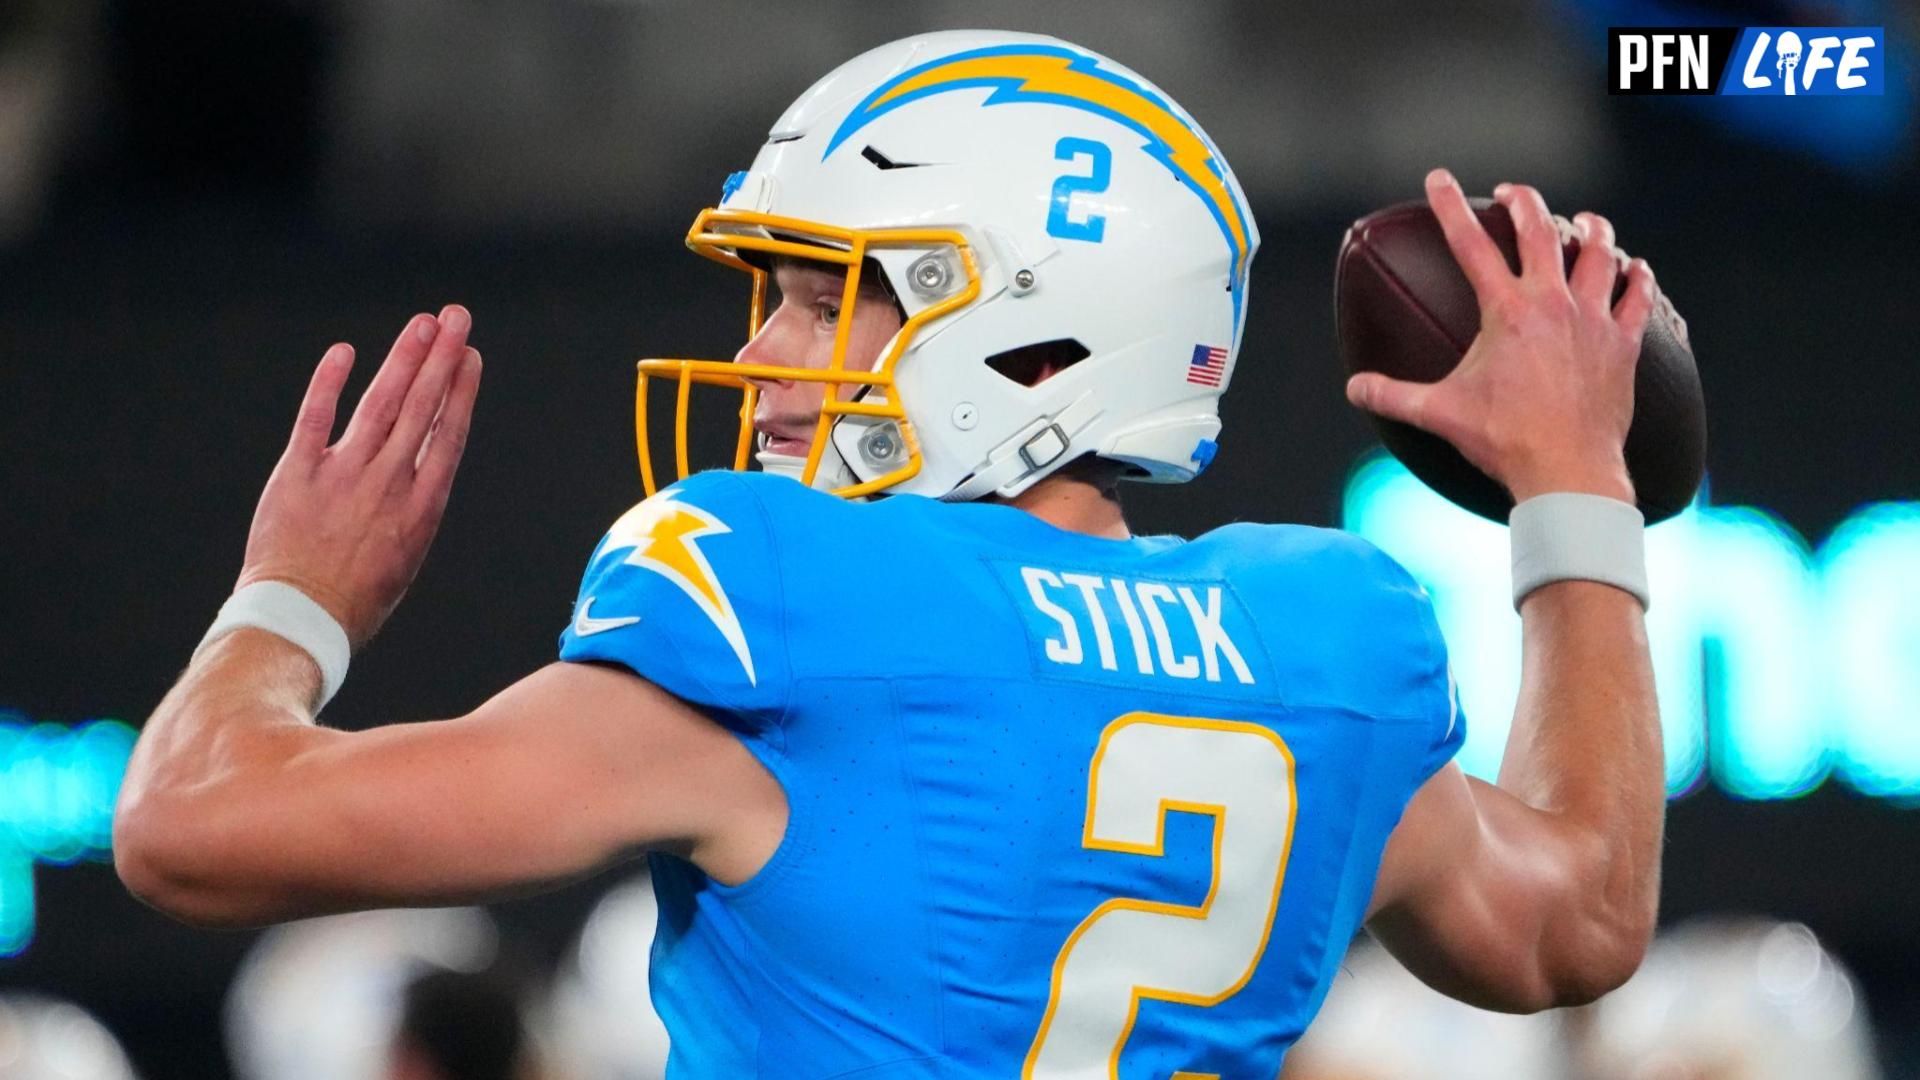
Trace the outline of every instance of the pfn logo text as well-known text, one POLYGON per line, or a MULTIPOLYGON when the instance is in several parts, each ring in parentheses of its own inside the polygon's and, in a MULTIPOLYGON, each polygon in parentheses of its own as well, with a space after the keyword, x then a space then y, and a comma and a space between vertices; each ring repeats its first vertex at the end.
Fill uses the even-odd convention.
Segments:
POLYGON ((1877 27, 1609 27, 1608 86, 1610 94, 1716 94, 1733 96, 1879 95, 1884 85, 1883 30, 1877 27))

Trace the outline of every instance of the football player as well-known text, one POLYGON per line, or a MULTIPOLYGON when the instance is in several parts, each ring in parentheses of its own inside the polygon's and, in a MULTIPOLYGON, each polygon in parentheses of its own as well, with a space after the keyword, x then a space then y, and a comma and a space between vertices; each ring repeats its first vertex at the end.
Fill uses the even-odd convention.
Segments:
POLYGON ((1512 274, 1447 173, 1429 176, 1427 194, 1482 303, 1484 330, 1455 374, 1429 387, 1358 376, 1351 399, 1444 437, 1513 492, 1526 673, 1499 786, 1467 779, 1449 761, 1465 733, 1428 596, 1380 551, 1335 530, 1236 524, 1191 540, 1131 534, 1113 491, 1119 480, 1188 481, 1214 456, 1218 401, 1238 359, 1257 230, 1233 171, 1190 116, 1132 70, 1054 38, 956 31, 905 39, 852 59, 799 97, 689 235, 690 247, 750 275, 752 335, 734 362, 643 361, 641 464, 654 484, 644 393, 667 386, 677 407, 673 455, 686 472, 689 387, 717 383, 743 395, 734 470, 703 471, 652 494, 615 523, 592 553, 558 658, 461 718, 342 733, 314 718, 415 575, 444 508, 481 374, 462 307, 409 322, 336 443, 329 440, 352 352, 339 344, 324 355, 257 511, 236 592, 145 729, 126 778, 114 839, 119 873, 149 903, 198 924, 254 923, 358 907, 458 903, 538 889, 646 851, 661 908, 653 994, 674 1041, 671 1071, 682 1076, 1271 1077, 1320 1002, 1350 937, 1364 921, 1425 981, 1466 1001, 1521 1012, 1596 998, 1634 971, 1655 920, 1663 800, 1658 726, 1644 630, 1639 524, 1622 452, 1652 276, 1635 260, 1619 305, 1610 225, 1582 215, 1583 255, 1568 275, 1549 211, 1531 188, 1503 185, 1525 266, 1512 274))

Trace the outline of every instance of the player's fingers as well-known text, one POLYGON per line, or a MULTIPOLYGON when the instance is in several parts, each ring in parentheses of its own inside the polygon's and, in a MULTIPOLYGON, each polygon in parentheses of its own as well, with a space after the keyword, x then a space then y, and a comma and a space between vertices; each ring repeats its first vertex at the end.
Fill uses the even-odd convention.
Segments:
POLYGON ((363 463, 374 456, 384 443, 410 387, 440 330, 438 322, 431 315, 421 314, 411 319, 396 340, 386 359, 357 406, 339 445, 340 453, 363 463))
POLYGON ((317 459, 326 446, 334 424, 338 400, 347 380, 354 358, 353 348, 345 343, 336 343, 324 353, 312 376, 298 413, 286 452, 289 458, 309 460, 317 459))
POLYGON ((1614 227, 1604 216, 1583 212, 1575 218, 1583 233, 1580 251, 1570 278, 1570 287, 1576 298, 1601 310, 1609 308, 1617 271, 1614 227))
POLYGON ((1426 176, 1426 191, 1428 202, 1440 223, 1449 247, 1482 303, 1512 282, 1513 278, 1503 257, 1483 227, 1455 178, 1446 169, 1434 169, 1426 176))
MULTIPOLYGON (((434 446, 448 414, 449 403, 459 406, 454 397, 460 377, 465 371, 466 364, 480 362, 480 352, 472 346, 466 346, 463 350, 460 364, 456 367, 453 380, 443 398, 424 439, 418 449, 413 464, 416 473, 423 469, 434 451, 434 446)), ((466 406, 471 409, 471 400, 466 406)))
MULTIPOLYGON (((1613 308, 1614 317, 1621 330, 1637 345, 1641 341, 1646 324, 1655 302, 1657 284, 1651 268, 1645 259, 1636 258, 1631 261, 1627 274, 1627 287, 1619 302, 1613 308)), ((1634 356, 1638 355, 1637 347, 1634 356)))
POLYGON ((479 352, 471 347, 465 349, 455 378, 447 393, 431 432, 420 452, 416 487, 432 509, 443 507, 468 440, 472 415, 482 374, 482 360, 479 352))
POLYGON ((1522 278, 1548 282, 1566 283, 1565 268, 1559 233, 1543 198, 1537 190, 1527 185, 1502 183, 1495 188, 1495 200, 1506 206, 1514 224, 1522 268, 1522 278))
POLYGON ((1366 372, 1354 375, 1348 381, 1346 388, 1349 401, 1357 407, 1385 418, 1429 430, 1432 422, 1428 405, 1435 385, 1399 380, 1377 373, 1366 372))
POLYGON ((467 351, 466 340, 471 327, 471 316, 460 305, 448 305, 440 314, 438 321, 441 329, 403 401, 389 437, 380 453, 382 457, 411 466, 415 463, 430 428, 441 411, 448 391, 463 363, 467 351))

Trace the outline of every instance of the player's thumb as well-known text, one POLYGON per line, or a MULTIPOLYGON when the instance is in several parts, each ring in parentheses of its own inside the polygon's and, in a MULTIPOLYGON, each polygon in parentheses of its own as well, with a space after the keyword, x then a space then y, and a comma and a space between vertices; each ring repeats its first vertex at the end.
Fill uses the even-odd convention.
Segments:
POLYGON ((1355 406, 1385 418, 1421 427, 1425 400, 1432 387, 1425 384, 1399 380, 1375 372, 1364 372, 1352 376, 1346 385, 1347 399, 1355 406))

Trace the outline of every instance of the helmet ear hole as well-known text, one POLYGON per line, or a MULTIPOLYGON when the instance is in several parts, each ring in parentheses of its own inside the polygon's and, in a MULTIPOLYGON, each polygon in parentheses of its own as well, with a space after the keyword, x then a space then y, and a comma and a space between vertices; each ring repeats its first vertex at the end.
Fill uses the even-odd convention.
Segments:
POLYGON ((994 354, 985 359, 986 365, 1002 376, 1023 386, 1032 387, 1088 357, 1090 353, 1077 339, 1061 338, 1019 347, 994 354))

